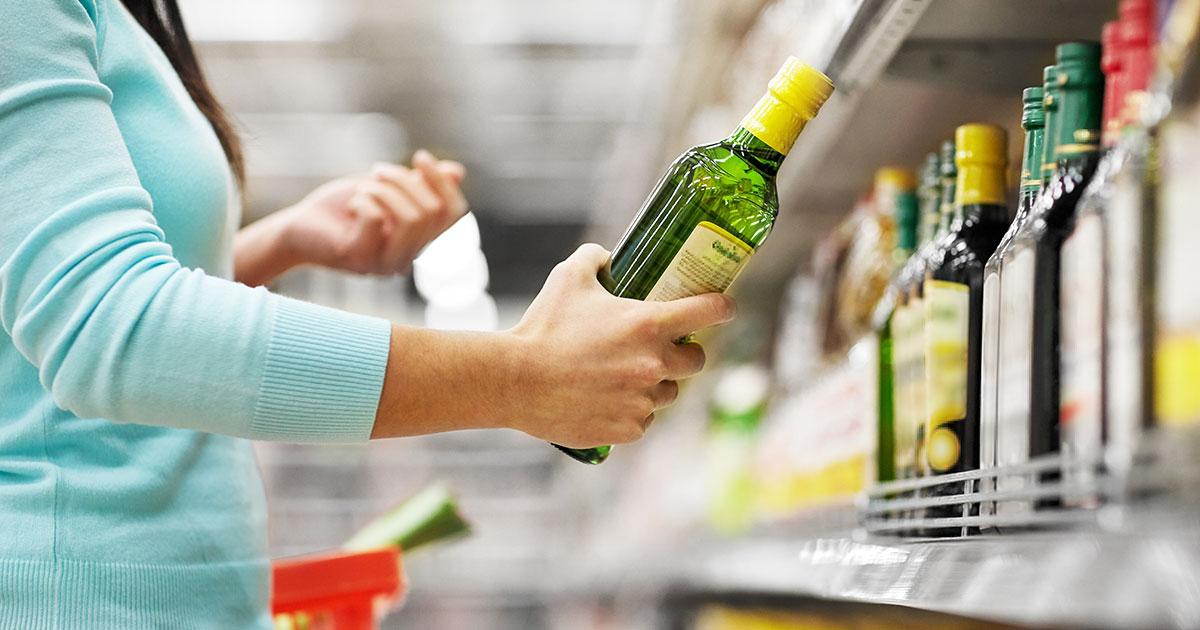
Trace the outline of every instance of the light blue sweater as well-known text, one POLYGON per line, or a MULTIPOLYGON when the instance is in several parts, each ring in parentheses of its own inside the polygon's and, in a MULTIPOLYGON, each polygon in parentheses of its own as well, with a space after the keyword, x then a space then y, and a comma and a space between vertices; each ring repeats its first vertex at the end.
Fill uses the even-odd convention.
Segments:
POLYGON ((248 439, 347 442, 369 438, 387 359, 389 324, 299 302, 231 282, 231 237, 239 222, 237 198, 219 143, 158 48, 117 0, 11 0, 0 3, 0 580, 0 628, 268 628, 264 495, 248 439))

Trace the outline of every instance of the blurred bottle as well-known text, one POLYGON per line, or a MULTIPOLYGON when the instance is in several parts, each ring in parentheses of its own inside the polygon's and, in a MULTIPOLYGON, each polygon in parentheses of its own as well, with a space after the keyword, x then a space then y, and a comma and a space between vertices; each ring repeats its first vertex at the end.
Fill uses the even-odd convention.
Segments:
MULTIPOLYGON (((897 286, 894 276, 876 307, 875 320, 875 403, 877 432, 875 470, 874 478, 884 482, 895 478, 894 420, 895 412, 893 317, 898 297, 897 286)), ((903 267, 916 248, 918 220, 917 201, 913 189, 913 177, 909 171, 895 167, 884 167, 876 173, 875 200, 877 206, 892 205, 890 212, 894 217, 897 228, 896 241, 892 256, 892 270, 896 271, 903 267)))
POLYGON ((919 249, 912 255, 898 274, 894 283, 896 302, 891 325, 893 361, 894 421, 892 433, 895 478, 911 478, 917 475, 915 438, 917 425, 923 417, 924 383, 923 343, 924 335, 923 316, 919 286, 925 271, 925 262, 939 234, 941 195, 940 159, 937 152, 928 155, 924 164, 918 194, 920 213, 919 249))
MULTIPOLYGON (((1000 351, 1000 372, 1003 384, 996 445, 997 465, 1013 465, 1059 450, 1059 359, 1061 291, 1061 247, 1073 224, 1077 204, 1099 161, 1101 119, 1104 78, 1100 68, 1101 46, 1092 42, 1072 42, 1056 47, 1056 65, 1046 69, 1044 81, 1046 119, 1043 166, 1043 191, 1028 221, 1014 238, 1011 259, 1004 264, 1002 292, 1013 291, 1018 308, 1003 313, 1004 338, 1014 346, 1000 351)), ((1017 489, 1025 485, 1020 477, 1007 475, 998 484, 1001 490, 1017 489)), ((1009 502, 997 506, 1000 513, 1024 509, 1027 503, 1009 502)))
POLYGON ((1195 205, 1200 196, 1200 89, 1200 60, 1197 53, 1200 10, 1197 0, 1178 0, 1166 25, 1161 53, 1162 94, 1169 95, 1169 102, 1159 105, 1167 110, 1156 132, 1161 143, 1158 221, 1158 281, 1155 303, 1156 335, 1154 364, 1155 412, 1156 420, 1166 426, 1189 425, 1200 421, 1200 284, 1195 277, 1200 265, 1200 248, 1196 243, 1200 228, 1200 214, 1195 205))
MULTIPOLYGON (((1108 245, 1110 210, 1118 193, 1118 179, 1122 171, 1130 167, 1130 137, 1123 137, 1125 103, 1131 93, 1144 91, 1147 86, 1154 4, 1148 0, 1124 0, 1120 6, 1119 20, 1105 24, 1101 62, 1105 77, 1101 157, 1097 170, 1079 202, 1073 228, 1062 247, 1060 276, 1061 294, 1059 423, 1064 460, 1063 479, 1068 487, 1084 486, 1093 482, 1106 428, 1105 365, 1108 353, 1105 331, 1106 290, 1112 280, 1132 269, 1140 272, 1145 266, 1128 256, 1141 250, 1134 241, 1115 258, 1106 258, 1106 253, 1115 253, 1108 245)), ((1090 492, 1073 492, 1065 499, 1072 505, 1095 504, 1099 497, 1090 492)), ((1127 276, 1117 281, 1126 287, 1136 278, 1127 276)), ((1145 374, 1145 367, 1134 361, 1134 371, 1145 374)), ((1139 233, 1139 226, 1123 226, 1139 233)))
POLYGON ((769 372, 759 364, 743 364, 724 369, 713 390, 710 406, 707 467, 710 487, 709 519, 714 529, 723 534, 731 535, 743 532, 749 527, 754 496, 753 478, 750 465, 756 436, 766 412, 770 385, 769 372))
MULTIPOLYGON (((878 170, 869 203, 865 207, 865 213, 851 242, 847 256, 845 269, 838 292, 838 320, 844 336, 852 341, 872 330, 873 319, 877 306, 893 276, 908 255, 896 251, 898 243, 897 224, 902 219, 910 224, 916 221, 914 182, 910 171, 894 167, 889 167, 878 170)), ((906 251, 910 254, 914 245, 909 242, 906 251)))
MULTIPOLYGON (((1013 240, 1018 232, 1024 228, 1032 208, 1041 190, 1040 168, 1043 150, 1044 126, 1044 89, 1040 86, 1026 88, 1022 93, 1022 127, 1026 131, 1017 211, 1012 223, 985 267, 983 290, 983 324, 981 344, 980 427, 980 467, 986 470, 995 466, 995 446, 999 407, 1003 386, 999 371, 1002 340, 1006 331, 1004 327, 1005 299, 1012 299, 1012 292, 1005 293, 1003 286, 1003 268, 1011 253, 1013 240)), ((980 484, 985 491, 994 489, 994 480, 985 477, 980 484)))

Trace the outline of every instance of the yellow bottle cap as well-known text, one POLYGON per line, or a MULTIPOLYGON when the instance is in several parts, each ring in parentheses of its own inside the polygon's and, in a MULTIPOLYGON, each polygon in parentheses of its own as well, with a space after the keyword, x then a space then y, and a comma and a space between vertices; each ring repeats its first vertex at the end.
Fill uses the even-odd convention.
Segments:
POLYGON ((803 117, 810 120, 815 117, 823 104, 831 95, 834 89, 832 81, 824 74, 793 56, 790 56, 769 83, 769 89, 777 98, 791 106, 803 117))
POLYGON ((1006 131, 999 127, 987 124, 972 123, 957 127, 955 135, 957 176, 956 205, 1005 205, 1007 184, 1005 174, 1008 161, 1006 131))
POLYGON ((874 185, 877 190, 882 189, 887 189, 905 191, 911 191, 915 189, 915 178, 913 174, 910 170, 901 167, 891 166, 886 166, 878 169, 875 175, 874 185))
POLYGON ((815 117, 820 108, 833 92, 833 85, 828 77, 795 57, 789 57, 769 83, 767 92, 743 120, 741 126, 777 151, 786 155, 808 121, 815 117))
POLYGON ((960 126, 956 129, 955 138, 956 151, 955 162, 960 170, 966 165, 987 165, 1005 168, 1008 160, 1007 151, 1007 135, 1004 129, 990 124, 973 123, 960 126))

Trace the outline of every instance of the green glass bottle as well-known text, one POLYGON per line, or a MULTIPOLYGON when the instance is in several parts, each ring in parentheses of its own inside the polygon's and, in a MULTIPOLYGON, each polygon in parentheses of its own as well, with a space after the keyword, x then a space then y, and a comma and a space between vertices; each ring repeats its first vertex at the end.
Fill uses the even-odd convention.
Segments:
POLYGON ((915 184, 912 174, 903 168, 886 167, 876 172, 875 203, 881 213, 889 213, 894 217, 897 228, 897 239, 892 258, 899 270, 893 278, 875 313, 875 330, 877 347, 876 360, 877 389, 876 394, 877 429, 876 462, 876 479, 881 482, 895 479, 895 467, 894 422, 896 401, 894 351, 894 319, 898 303, 900 279, 916 248, 919 217, 918 201, 913 189, 915 184))
MULTIPOLYGON (((1101 46, 1090 42, 1074 42, 1057 46, 1056 65, 1045 73, 1046 131, 1043 150, 1043 191, 1025 223, 1013 238, 1011 253, 1003 267, 1002 293, 1021 297, 1012 303, 1020 307, 1002 314, 1005 342, 1013 344, 1013 351, 1001 350, 999 372, 1003 387, 1001 411, 998 415, 996 462, 999 466, 1018 465, 1031 458, 1059 451, 1059 330, 1061 245, 1071 230, 1077 204, 1098 163, 1103 89, 1103 75, 1100 68, 1101 46)), ((998 484, 1000 491, 1018 490, 1026 484, 1024 478, 1008 475, 998 484)), ((1018 501, 998 506, 1001 513, 1021 512, 1030 506, 1018 501)))
MULTIPOLYGON (((665 301, 710 292, 725 292, 768 236, 779 212, 775 177, 784 159, 808 121, 812 120, 834 89, 827 76, 791 56, 770 82, 768 90, 732 135, 718 142, 691 148, 673 162, 615 247, 608 265, 601 271, 600 281, 614 295, 631 299, 665 301)), ((575 449, 558 446, 563 452, 584 463, 597 464, 607 459, 611 446, 575 449)))
POLYGON ((928 155, 922 171, 921 184, 918 193, 920 212, 920 247, 909 259, 898 275, 895 284, 897 299, 891 322, 892 345, 893 435, 891 439, 895 479, 917 477, 916 443, 918 419, 923 416, 924 385, 923 350, 924 326, 919 286, 924 276, 925 263, 937 239, 940 220, 941 192, 940 158, 937 152, 928 155))

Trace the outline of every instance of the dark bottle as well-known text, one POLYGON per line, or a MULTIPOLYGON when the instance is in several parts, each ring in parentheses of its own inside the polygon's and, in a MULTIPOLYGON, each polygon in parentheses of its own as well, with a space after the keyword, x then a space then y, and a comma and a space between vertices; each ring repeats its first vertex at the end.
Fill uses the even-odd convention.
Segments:
MULTIPOLYGON (((1018 348, 1011 354, 1019 362, 1000 369, 1005 389, 1003 397, 1016 403, 1018 412, 1002 414, 998 429, 997 460, 1001 465, 1016 464, 1059 449, 1059 355, 1060 257, 1063 240, 1070 234, 1077 204, 1096 167, 1099 154, 1103 77, 1100 67, 1100 45, 1089 42, 1061 44, 1056 50, 1057 64, 1046 73, 1046 135, 1042 173, 1053 172, 1025 226, 1014 239, 1012 254, 1003 271, 1003 289, 1029 296, 1020 309, 1004 315, 1004 322, 1018 348)), ((1008 490, 1023 485, 1021 479, 1009 476, 1000 487, 1008 490)), ((1019 509, 1016 504, 1008 504, 1008 509, 1019 509)))
MULTIPOLYGON (((1003 382, 999 375, 1001 344, 1004 333, 1004 298, 1011 300, 1013 296, 1003 292, 1003 266, 1011 251, 1012 242, 1018 232, 1024 225, 1041 189, 1040 168, 1043 150, 1044 112, 1043 108, 1044 92, 1041 86, 1026 88, 1022 94, 1022 126, 1025 132, 1025 141, 1020 183, 1020 194, 1016 213, 1012 223, 985 267, 984 276, 980 428, 980 468, 995 467, 995 447, 999 408, 1003 390, 1003 382)), ((986 477, 983 484, 985 491, 994 487, 986 477)))
MULTIPOLYGON (((979 456, 979 408, 982 317, 982 288, 984 267, 1009 226, 1006 193, 1007 142, 1004 130, 991 125, 969 124, 958 127, 955 135, 957 171, 955 201, 956 217, 941 248, 941 256, 935 256, 925 279, 927 403, 925 466, 931 475, 977 469, 979 456)), ((943 492, 961 492, 963 488, 951 486, 943 492)))

